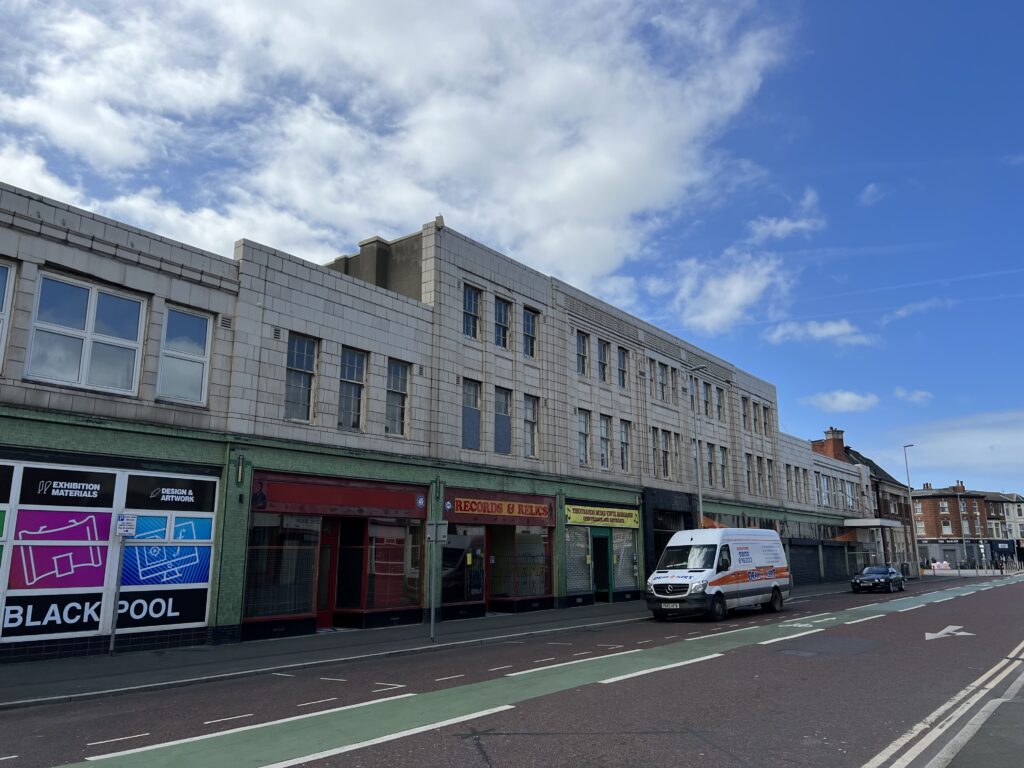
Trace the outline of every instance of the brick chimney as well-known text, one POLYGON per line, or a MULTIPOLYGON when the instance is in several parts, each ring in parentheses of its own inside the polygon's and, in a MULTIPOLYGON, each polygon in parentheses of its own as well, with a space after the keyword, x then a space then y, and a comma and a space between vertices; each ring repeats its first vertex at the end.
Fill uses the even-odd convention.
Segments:
POLYGON ((817 440, 811 441, 812 451, 840 461, 848 461, 845 451, 844 436, 844 431, 831 426, 825 432, 825 438, 822 440, 817 440))
POLYGON ((932 490, 932 484, 929 482, 925 482, 927 483, 923 483, 923 490, 932 490))
POLYGON ((953 490, 958 493, 966 493, 966 488, 962 480, 957 480, 953 490))

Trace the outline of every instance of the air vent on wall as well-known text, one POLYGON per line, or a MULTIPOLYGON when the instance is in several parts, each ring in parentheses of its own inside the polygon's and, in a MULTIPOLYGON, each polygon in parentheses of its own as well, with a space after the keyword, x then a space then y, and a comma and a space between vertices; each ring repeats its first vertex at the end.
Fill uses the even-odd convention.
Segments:
POLYGON ((424 368, 421 364, 418 367, 418 375, 422 376, 423 374, 424 376, 424 368))
POLYGON ((282 329, 279 327, 274 327, 272 333, 272 338, 279 341, 282 337, 282 329))
POLYGON ((230 330, 233 329, 233 317, 224 315, 221 315, 220 320, 220 326, 221 328, 230 330))

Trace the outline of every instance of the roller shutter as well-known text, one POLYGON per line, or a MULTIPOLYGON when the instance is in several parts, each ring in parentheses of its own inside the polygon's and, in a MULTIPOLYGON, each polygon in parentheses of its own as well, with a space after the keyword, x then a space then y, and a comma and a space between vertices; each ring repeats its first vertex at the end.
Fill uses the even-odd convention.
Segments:
POLYGON ((794 545, 790 545, 790 569, 792 573, 794 585, 799 586, 820 583, 818 549, 817 545, 794 545))
POLYGON ((845 546, 829 546, 825 545, 823 549, 824 568, 826 581, 842 581, 848 578, 845 546))

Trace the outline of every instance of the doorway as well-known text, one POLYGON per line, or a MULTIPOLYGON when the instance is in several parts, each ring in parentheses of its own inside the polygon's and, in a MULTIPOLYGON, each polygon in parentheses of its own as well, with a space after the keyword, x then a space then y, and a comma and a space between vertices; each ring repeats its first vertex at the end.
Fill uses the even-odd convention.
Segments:
POLYGON ((333 611, 336 601, 337 570, 339 545, 339 530, 336 518, 321 517, 320 539, 318 553, 317 576, 316 623, 318 629, 334 627, 333 611))
POLYGON ((612 561, 611 546, 611 537, 608 529, 600 528, 591 528, 593 560, 594 588, 594 602, 610 602, 613 588, 611 565, 612 561))

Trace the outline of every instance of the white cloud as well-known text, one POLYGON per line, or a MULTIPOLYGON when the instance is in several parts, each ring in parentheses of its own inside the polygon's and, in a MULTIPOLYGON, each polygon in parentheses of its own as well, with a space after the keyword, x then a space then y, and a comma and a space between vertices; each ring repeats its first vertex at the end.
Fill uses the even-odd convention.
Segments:
POLYGON ((831 392, 815 394, 804 399, 804 402, 826 412, 861 412, 870 410, 878 404, 879 400, 877 395, 870 393, 860 394, 855 392, 842 390, 836 390, 831 392))
POLYGON ((818 195, 812 188, 807 188, 792 217, 775 218, 762 216, 748 223, 750 234, 748 241, 752 243, 762 243, 768 240, 781 240, 800 234, 807 236, 814 232, 824 229, 826 225, 825 219, 820 215, 818 195))
POLYGON ((774 344, 778 344, 788 341, 830 341, 840 346, 857 345, 867 345, 873 343, 870 338, 847 319, 827 321, 807 321, 803 322, 791 321, 781 322, 765 333, 765 339, 774 344))
POLYGON ((83 207, 89 204, 81 190, 77 186, 69 184, 50 171, 45 160, 34 152, 12 141, 0 145, 0 176, 5 182, 72 205, 83 207))
POLYGON ((785 56, 786 35, 749 4, 724 9, 710 0, 683 7, 609 0, 580 5, 542 4, 291 2, 286 15, 270 0, 228 0, 215 4, 191 1, 172 4, 148 2, 84 9, 55 4, 14 8, 0 33, 0 130, 48 166, 50 175, 103 211, 137 216, 134 225, 173 227, 167 234, 218 252, 243 235, 321 261, 373 234, 395 236, 443 213, 451 226, 587 290, 595 290, 642 246, 662 216, 711 199, 750 173, 749 161, 724 156, 713 146, 718 135, 745 110, 771 68, 785 56))
POLYGON ((932 298, 924 301, 914 302, 906 304, 889 313, 884 314, 880 320, 882 325, 886 325, 896 320, 900 320, 905 319, 913 315, 929 311, 935 309, 947 309, 952 307, 957 303, 953 300, 947 299, 932 298))
POLYGON ((745 318, 749 310, 758 303, 784 296, 789 288, 790 278, 783 268, 781 260, 771 255, 757 255, 729 250, 715 262, 687 259, 678 263, 678 284, 672 306, 679 314, 682 323, 686 328, 711 334, 723 332, 745 318))
POLYGON ((907 390, 901 386, 897 386, 894 391, 894 396, 899 399, 914 404, 925 404, 933 398, 933 394, 924 390, 907 390))
POLYGON ((857 198, 860 205, 866 207, 872 206, 886 197, 888 193, 884 190, 876 182, 871 182, 862 189, 857 198))

